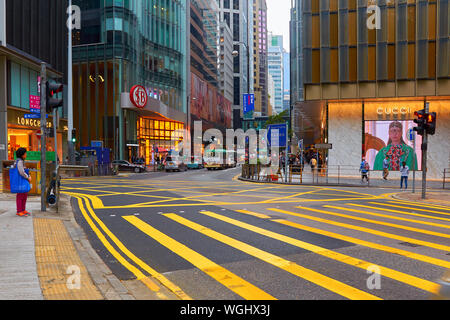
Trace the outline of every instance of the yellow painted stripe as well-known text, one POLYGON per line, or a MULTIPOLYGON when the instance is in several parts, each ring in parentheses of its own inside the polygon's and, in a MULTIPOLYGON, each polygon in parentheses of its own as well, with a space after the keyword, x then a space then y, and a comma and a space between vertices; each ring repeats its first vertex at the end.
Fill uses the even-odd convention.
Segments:
POLYGON ((159 231, 135 216, 123 216, 124 219, 149 236, 173 252, 189 262, 202 271, 235 293, 248 300, 276 300, 272 296, 248 282, 231 272, 191 249, 179 242, 159 231))
POLYGON ((323 275, 312 270, 300 266, 293 262, 284 259, 280 257, 264 251, 240 241, 219 233, 203 226, 188 220, 175 214, 165 214, 165 216, 175 221, 196 231, 223 243, 254 257, 284 270, 294 275, 309 281, 347 298, 355 300, 380 300, 380 298, 345 284, 341 282, 323 275))
MULTIPOLYGON (((121 264, 132 273, 135 275, 138 280, 145 279, 147 278, 141 271, 131 264, 113 247, 102 233, 96 226, 90 217, 87 213, 83 205, 83 197, 76 197, 78 200, 78 205, 83 216, 91 228, 105 247, 114 257, 121 264)), ((157 288, 148 286, 152 291, 158 291, 159 287, 157 288)), ((142 282, 147 285, 147 281, 145 280, 142 282)))
POLYGON ((443 260, 415 253, 408 251, 395 248, 387 246, 372 242, 366 241, 332 232, 303 225, 286 220, 280 219, 270 220, 275 222, 293 227, 297 229, 303 230, 319 234, 341 240, 364 246, 370 248, 382 251, 399 255, 412 259, 435 265, 441 267, 445 268, 450 269, 450 262, 443 260))
MULTIPOLYGON (((421 211, 426 212, 433 213, 450 216, 450 213, 440 212, 442 211, 436 211, 428 209, 425 209, 410 207, 401 206, 392 204, 385 203, 369 202, 371 204, 381 205, 386 206, 398 208, 402 208, 404 209, 421 211)), ((433 216, 432 217, 434 218, 446 220, 450 221, 450 219, 440 218, 433 216)), ((442 210, 444 210, 443 208, 442 210)), ((430 217, 429 215, 428 217, 430 217)))
MULTIPOLYGON (((161 284, 165 286, 181 299, 184 300, 193 300, 185 293, 168 279, 159 273, 129 251, 123 244, 106 226, 95 214, 87 200, 83 196, 78 196, 79 202, 82 197, 86 202, 86 207, 95 221, 98 223, 101 228, 123 253, 144 270, 150 274, 154 278, 158 280, 161 284)), ((147 277, 138 269, 126 261, 111 245, 89 217, 84 210, 83 206, 80 205, 83 215, 93 230, 108 250, 116 259, 136 276, 138 280, 143 281, 141 280, 147 277)), ((143 284, 147 285, 147 283, 144 279, 143 284)), ((155 288, 149 287, 152 291, 155 288)))
MULTIPOLYGON (((358 207, 371 209, 376 210, 397 213, 406 215, 417 216, 423 218, 435 219, 443 221, 450 221, 450 219, 432 216, 408 212, 392 209, 377 207, 365 205, 351 203, 347 203, 346 205, 358 207)), ((388 217, 394 219, 423 224, 423 225, 427 225, 445 228, 450 228, 450 225, 439 224, 431 222, 422 221, 422 220, 409 219, 405 218, 395 217, 391 215, 383 215, 385 216, 383 217, 388 217)), ((371 215, 374 215, 383 216, 382 214, 377 214, 370 212, 371 215)), ((372 204, 376 204, 378 203, 374 203, 372 204)), ((364 210, 362 213, 365 212, 364 210)), ((366 213, 369 214, 369 212, 366 213)))
POLYGON ((416 202, 403 200, 393 199, 388 199, 391 200, 390 203, 403 204, 414 206, 422 207, 433 208, 443 210, 450 211, 449 207, 447 206, 443 206, 436 204, 431 204, 428 202, 424 202, 420 203, 416 202))
POLYGON ((334 251, 289 237, 279 234, 233 219, 208 211, 202 211, 200 213, 248 230, 289 244, 312 252, 339 262, 343 263, 366 270, 371 266, 377 266, 380 270, 380 274, 387 277, 420 289, 433 293, 437 292, 439 287, 436 283, 410 275, 385 267, 381 266, 334 251))
MULTIPOLYGON (((362 218, 343 214, 336 213, 330 213, 330 214, 355 220, 393 227, 396 228, 415 232, 437 236, 439 237, 450 238, 450 234, 446 234, 412 227, 375 220, 362 218)), ((323 207, 329 208, 359 213, 392 219, 397 220, 423 224, 437 227, 450 228, 450 227, 438 224, 427 222, 391 216, 364 211, 335 206, 326 205, 323 207)))
POLYGON ((272 218, 270 216, 258 213, 246 210, 234 210, 237 212, 253 216, 264 219, 268 219, 272 218))
MULTIPOLYGON (((378 207, 369 206, 365 205, 355 204, 348 203, 350 204, 345 204, 348 205, 355 206, 365 208, 382 211, 397 213, 411 216, 415 216, 423 218, 438 220, 445 221, 450 221, 450 219, 446 218, 438 217, 427 215, 414 213, 391 209, 378 207)), ((414 221, 418 221, 418 223, 424 224, 428 224, 427 222, 423 223, 425 222, 418 220, 411 220, 414 221)), ((444 228, 450 228, 450 226, 444 226, 444 228)), ((371 203, 369 204, 373 204, 377 205, 377 203, 371 203)), ((429 224, 432 225, 434 224, 429 224)))
MULTIPOLYGON (((269 208, 268 210, 274 211, 290 215, 321 222, 328 224, 359 231, 384 237, 398 240, 411 243, 429 247, 436 249, 445 251, 449 251, 450 247, 448 246, 438 244, 407 237, 397 235, 372 229, 344 223, 334 221, 302 214, 273 208, 269 208)), ((331 212, 322 210, 310 208, 297 207, 301 209, 321 213, 328 214, 331 212)))

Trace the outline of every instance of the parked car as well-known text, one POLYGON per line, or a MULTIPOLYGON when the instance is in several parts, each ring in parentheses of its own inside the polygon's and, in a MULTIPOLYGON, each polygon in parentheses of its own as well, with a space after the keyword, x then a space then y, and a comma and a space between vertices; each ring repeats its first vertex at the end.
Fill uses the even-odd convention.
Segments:
POLYGON ((112 163, 113 166, 118 166, 118 170, 121 171, 128 171, 138 173, 144 172, 145 171, 145 167, 143 165, 131 164, 130 162, 123 160, 114 160, 112 163))
POLYGON ((188 169, 203 169, 204 167, 202 157, 194 156, 191 157, 191 162, 187 164, 188 169))
POLYGON ((188 170, 187 165, 183 162, 181 158, 177 157, 168 156, 166 159, 164 168, 166 172, 171 171, 186 171, 188 170))

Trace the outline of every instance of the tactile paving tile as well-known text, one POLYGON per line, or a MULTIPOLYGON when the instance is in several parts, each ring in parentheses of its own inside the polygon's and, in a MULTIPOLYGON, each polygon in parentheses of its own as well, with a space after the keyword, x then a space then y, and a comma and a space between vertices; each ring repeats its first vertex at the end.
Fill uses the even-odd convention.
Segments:
POLYGON ((53 219, 34 218, 34 223, 36 260, 38 273, 44 298, 48 300, 102 300, 103 297, 92 281, 84 265, 81 260, 71 239, 62 221, 53 219), (75 289, 69 288, 68 281, 73 274, 68 272, 70 266, 77 266, 80 271, 80 289, 75 289))

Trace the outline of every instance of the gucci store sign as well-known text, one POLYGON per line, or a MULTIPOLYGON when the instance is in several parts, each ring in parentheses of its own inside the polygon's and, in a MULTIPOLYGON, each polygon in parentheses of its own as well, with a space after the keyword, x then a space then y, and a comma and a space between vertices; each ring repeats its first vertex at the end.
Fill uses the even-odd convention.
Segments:
POLYGON ((364 105, 364 120, 414 120, 414 112, 418 110, 423 109, 424 103, 420 101, 416 101, 410 102, 407 101, 403 102, 399 102, 396 101, 392 102, 366 102, 364 105))

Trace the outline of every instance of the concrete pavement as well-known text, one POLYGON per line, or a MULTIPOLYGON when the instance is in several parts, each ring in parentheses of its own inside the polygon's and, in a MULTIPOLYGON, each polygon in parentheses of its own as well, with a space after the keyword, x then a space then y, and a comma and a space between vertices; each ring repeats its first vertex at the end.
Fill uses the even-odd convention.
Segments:
MULTIPOLYGON (((92 247, 83 231, 74 220, 71 206, 69 202, 69 197, 63 195, 59 214, 51 209, 45 214, 40 212, 40 197, 30 197, 27 203, 27 210, 33 214, 29 217, 16 217, 15 195, 0 193, 0 300, 156 300, 174 298, 164 291, 157 294, 138 280, 123 282, 118 279, 104 263, 92 247)), ((147 283, 151 286, 153 280, 148 279, 147 283)))

